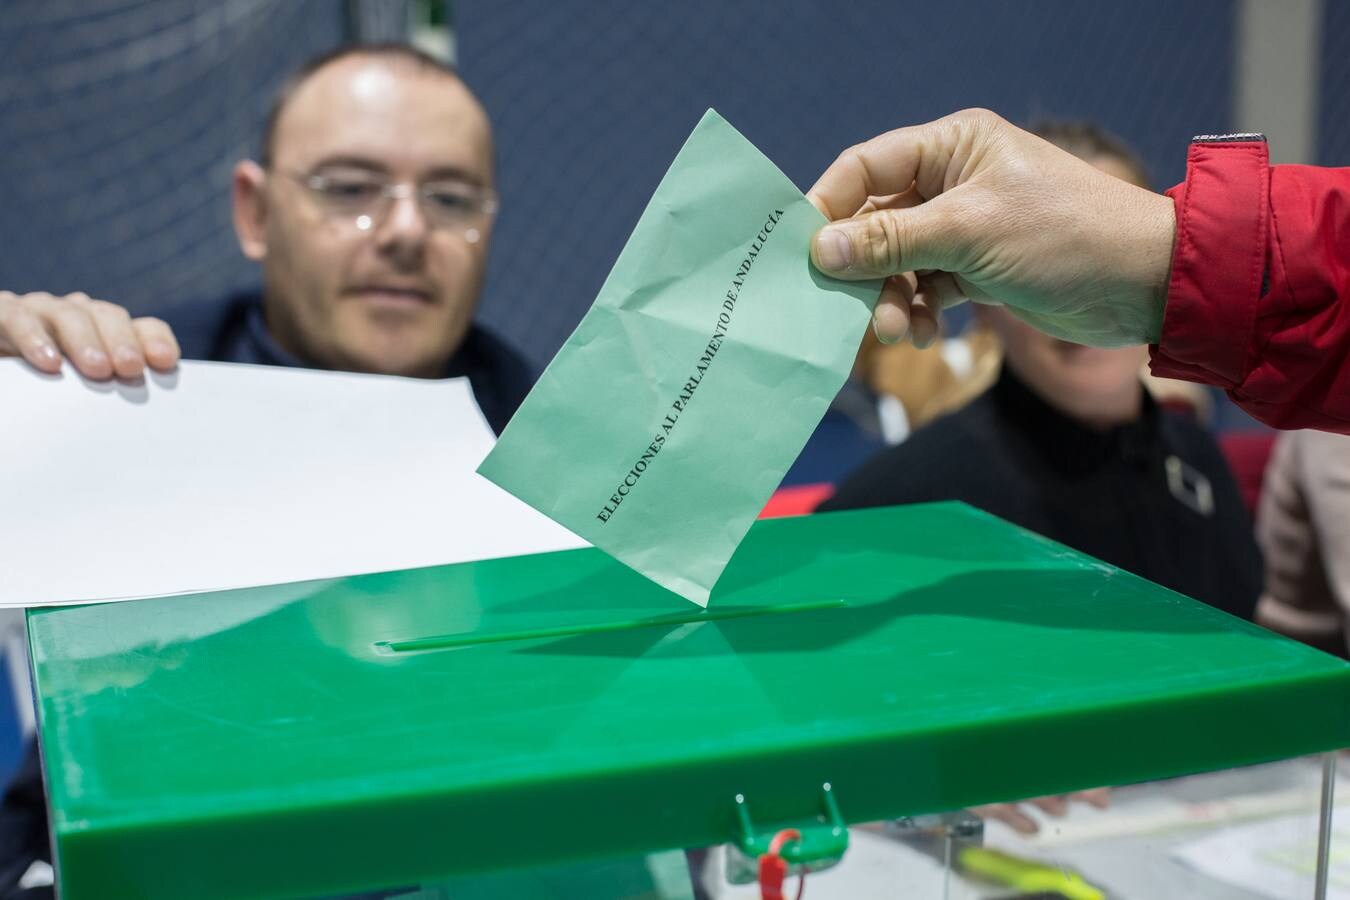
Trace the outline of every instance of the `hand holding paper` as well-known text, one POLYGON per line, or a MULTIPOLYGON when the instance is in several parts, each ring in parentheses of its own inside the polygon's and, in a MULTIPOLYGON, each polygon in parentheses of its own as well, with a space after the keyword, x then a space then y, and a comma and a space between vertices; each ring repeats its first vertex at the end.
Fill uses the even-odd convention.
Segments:
POLYGON ((699 123, 663 179, 589 312, 563 346, 483 464, 480 473, 649 578, 703 606, 735 549, 847 378, 881 283, 834 281, 815 271, 809 260, 810 238, 826 221, 784 174, 711 109, 699 123))

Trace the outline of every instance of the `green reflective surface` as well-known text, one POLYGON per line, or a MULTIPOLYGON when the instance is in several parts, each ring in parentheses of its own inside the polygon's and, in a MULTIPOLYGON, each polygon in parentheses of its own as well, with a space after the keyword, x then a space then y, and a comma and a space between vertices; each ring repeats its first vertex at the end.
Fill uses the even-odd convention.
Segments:
POLYGON ((731 841, 739 837, 734 797, 742 793, 757 826, 815 816, 827 781, 846 820, 855 822, 1230 766, 1350 745, 1350 666, 955 503, 758 522, 703 612, 592 549, 298 585, 30 612, 29 625, 61 883, 68 898, 302 896, 429 880, 457 874, 731 841))

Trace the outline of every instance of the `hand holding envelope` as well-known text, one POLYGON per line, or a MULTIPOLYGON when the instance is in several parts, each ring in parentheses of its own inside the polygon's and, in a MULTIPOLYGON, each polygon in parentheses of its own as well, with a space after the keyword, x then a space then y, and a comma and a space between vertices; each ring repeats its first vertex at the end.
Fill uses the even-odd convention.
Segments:
POLYGON ((662 180, 589 312, 556 356, 478 472, 639 572, 701 606, 760 510, 796 457, 848 376, 880 287, 880 281, 846 282, 825 278, 809 261, 810 238, 827 221, 779 170, 715 112, 706 113, 662 180))
POLYGON ((916 346, 925 346, 936 337, 938 312, 967 299, 1004 305, 1036 329, 1068 341, 1105 347, 1158 342, 1177 226, 1173 200, 1114 177, 987 110, 964 110, 927 124, 897 129, 845 150, 810 190, 811 201, 835 223, 819 232, 812 249, 817 266, 831 276, 848 279, 888 278, 876 309, 876 334, 889 343, 911 335, 916 346))

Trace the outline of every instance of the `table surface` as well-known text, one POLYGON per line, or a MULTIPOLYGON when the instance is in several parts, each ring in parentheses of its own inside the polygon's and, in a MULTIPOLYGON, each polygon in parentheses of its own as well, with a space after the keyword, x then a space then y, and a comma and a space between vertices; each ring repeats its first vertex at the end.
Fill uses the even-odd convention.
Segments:
POLYGON ((720 843, 738 836, 733 798, 741 793, 758 824, 814 820, 827 781, 846 820, 857 822, 1276 759, 1350 745, 1350 666, 958 504, 938 504, 757 522, 703 612, 591 549, 303 584, 31 612, 29 626, 60 876, 68 896, 302 895, 424 880, 465 872, 720 843))

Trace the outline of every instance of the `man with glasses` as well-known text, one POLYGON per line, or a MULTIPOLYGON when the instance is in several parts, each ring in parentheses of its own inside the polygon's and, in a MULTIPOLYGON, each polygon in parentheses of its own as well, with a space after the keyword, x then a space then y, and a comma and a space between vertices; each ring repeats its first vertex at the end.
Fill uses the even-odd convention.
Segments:
MULTIPOLYGON (((308 63, 283 86, 267 120, 260 159, 236 164, 232 188, 234 226, 244 255, 262 264, 263 290, 230 299, 210 337, 208 359, 426 377, 468 376, 485 417, 499 431, 528 389, 530 373, 519 356, 471 322, 481 287, 495 207, 491 127, 484 109, 451 68, 403 44, 346 47, 308 63)), ((171 326, 156 319, 133 319, 119 306, 80 295, 0 294, 0 354, 20 354, 40 370, 57 371, 64 355, 88 378, 137 377, 145 368, 172 369, 180 354, 171 326)))
MULTIPOLYGON (((496 205, 491 129, 482 106, 450 67, 400 44, 346 47, 306 65, 283 87, 266 122, 261 160, 239 162, 233 176, 233 220, 243 254, 261 264, 263 289, 230 299, 210 340, 210 360, 305 367, 432 378, 467 376, 484 417, 499 432, 530 387, 530 372, 519 355, 473 323, 496 205)), ((171 370, 179 360, 179 347, 171 326, 155 318, 131 318, 122 307, 86 296, 0 293, 0 355, 21 355, 40 370, 57 372, 64 356, 88 378, 138 377, 146 367, 171 370)), ((51 887, 21 888, 18 882, 35 859, 51 861, 38 757, 34 743, 0 807, 0 898, 51 896, 51 887)))

